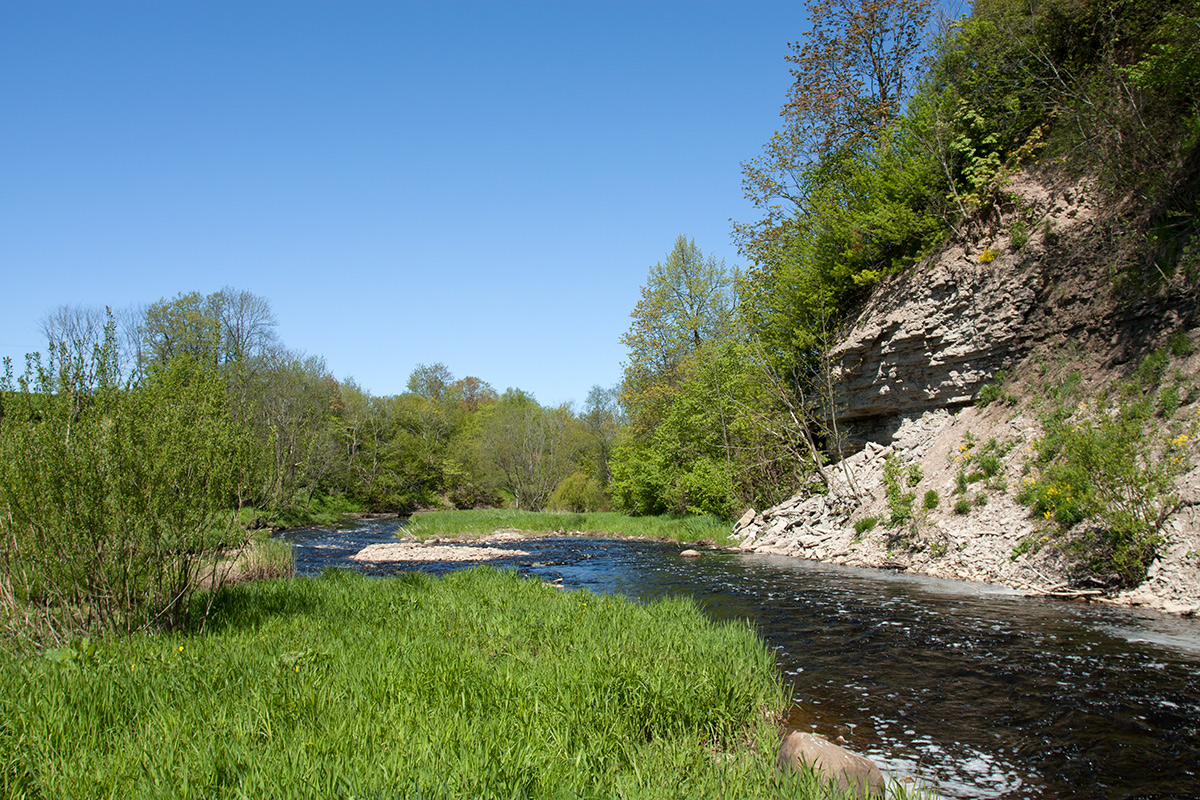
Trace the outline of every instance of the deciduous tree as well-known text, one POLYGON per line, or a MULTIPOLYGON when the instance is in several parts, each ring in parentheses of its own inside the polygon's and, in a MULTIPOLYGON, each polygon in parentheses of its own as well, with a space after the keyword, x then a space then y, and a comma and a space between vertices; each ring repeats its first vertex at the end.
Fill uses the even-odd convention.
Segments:
POLYGON ((633 323, 620 340, 629 350, 621 393, 621 400, 638 431, 644 434, 657 422, 678 378, 678 370, 685 357, 703 344, 728 332, 733 306, 732 278, 723 261, 711 256, 706 257, 693 241, 680 234, 665 261, 651 267, 639 301, 631 315, 633 323))

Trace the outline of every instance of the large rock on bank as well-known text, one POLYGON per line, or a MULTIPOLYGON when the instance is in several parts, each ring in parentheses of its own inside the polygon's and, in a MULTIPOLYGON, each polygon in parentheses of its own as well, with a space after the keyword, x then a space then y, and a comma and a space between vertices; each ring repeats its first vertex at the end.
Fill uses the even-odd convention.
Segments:
POLYGON ((793 731, 782 742, 778 756, 778 766, 781 771, 802 769, 806 767, 841 790, 854 792, 861 796, 885 797, 886 786, 882 773, 876 765, 868 759, 839 746, 821 737, 805 732, 793 731))

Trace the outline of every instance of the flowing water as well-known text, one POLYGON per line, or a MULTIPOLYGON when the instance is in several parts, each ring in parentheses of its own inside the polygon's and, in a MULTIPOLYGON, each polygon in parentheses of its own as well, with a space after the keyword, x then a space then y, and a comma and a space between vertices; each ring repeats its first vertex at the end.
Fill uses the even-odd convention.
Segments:
MULTIPOLYGON (((947 798, 1200 798, 1200 621, 1101 605, 1020 597, 986 585, 833 566, 776 556, 710 551, 698 560, 681 558, 679 544, 558 537, 498 545, 531 553, 491 563, 573 588, 619 593, 641 600, 689 593, 716 619, 749 619, 773 650, 796 703, 791 726, 845 739, 848 747, 867 755, 894 777, 915 776, 947 798)), ((414 567, 440 573, 469 563, 360 564, 346 559, 367 544, 391 540, 398 522, 363 521, 348 529, 305 529, 282 534, 294 542, 298 572, 313 575, 328 566, 350 566, 379 576, 414 567)))

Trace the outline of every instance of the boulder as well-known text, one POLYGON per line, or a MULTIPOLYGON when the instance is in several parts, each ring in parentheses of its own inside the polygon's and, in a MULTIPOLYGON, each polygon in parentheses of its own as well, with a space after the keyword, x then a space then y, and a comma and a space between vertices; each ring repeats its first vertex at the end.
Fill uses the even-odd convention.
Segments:
POLYGON ((885 797, 886 784, 879 768, 868 759, 835 744, 817 735, 793 730, 782 742, 778 756, 778 767, 781 771, 796 770, 806 767, 820 777, 833 783, 839 790, 856 792, 863 796, 885 797))
POLYGON ((680 554, 681 557, 692 558, 701 557, 702 553, 694 549, 684 549, 680 554))

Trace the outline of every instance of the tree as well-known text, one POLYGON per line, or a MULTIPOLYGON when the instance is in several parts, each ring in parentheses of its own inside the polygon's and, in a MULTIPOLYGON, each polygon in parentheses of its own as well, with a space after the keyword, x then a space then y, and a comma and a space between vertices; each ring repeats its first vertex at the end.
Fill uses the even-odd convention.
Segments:
POLYGON ((249 292, 226 287, 207 296, 196 292, 182 293, 171 299, 161 299, 146 308, 141 324, 141 348, 148 360, 162 362, 184 353, 218 364, 244 363, 252 358, 264 356, 276 342, 274 327, 276 322, 267 300, 249 292))
POLYGON ((574 470, 579 446, 577 424, 568 407, 542 408, 531 395, 516 389, 509 389, 483 412, 479 442, 481 461, 497 486, 511 494, 518 508, 539 510, 543 508, 556 486, 574 470))
POLYGON ((639 431, 645 433, 655 424, 678 378, 678 370, 685 357, 703 344, 728 332, 733 306, 732 279, 723 262, 710 255, 707 259, 693 241, 679 235, 665 262, 651 267, 639 301, 631 315, 633 322, 620 341, 630 350, 621 392, 621 400, 639 431))
POLYGON ((276 343, 275 327, 277 323, 268 301, 264 298, 247 291, 225 287, 209 297, 208 302, 219 322, 223 361, 227 363, 245 361, 252 357, 260 355, 276 343))
POLYGON ((453 375, 445 364, 439 362, 431 365, 422 363, 417 365, 410 374, 407 386, 408 392, 435 402, 440 402, 448 389, 454 382, 453 375))
POLYGON ((591 452, 594 463, 594 476, 602 488, 606 487, 611 479, 610 461, 614 445, 621 426, 619 399, 619 391, 614 388, 608 389, 594 384, 587 397, 581 421, 591 441, 591 452))
POLYGON ((199 360, 215 364, 220 361, 220 322, 211 299, 195 292, 181 293, 171 300, 163 299, 151 304, 147 309, 142 328, 145 350, 152 363, 167 363, 177 356, 187 354, 199 360))
POLYGON ((787 232, 789 218, 798 211, 803 212, 812 187, 811 166, 838 153, 854 154, 871 148, 899 116, 912 88, 912 77, 925 43, 932 0, 809 0, 810 30, 804 42, 790 42, 793 83, 781 113, 785 124, 766 144, 763 155, 743 164, 743 194, 766 214, 759 223, 734 225, 742 251, 759 261, 787 232))

